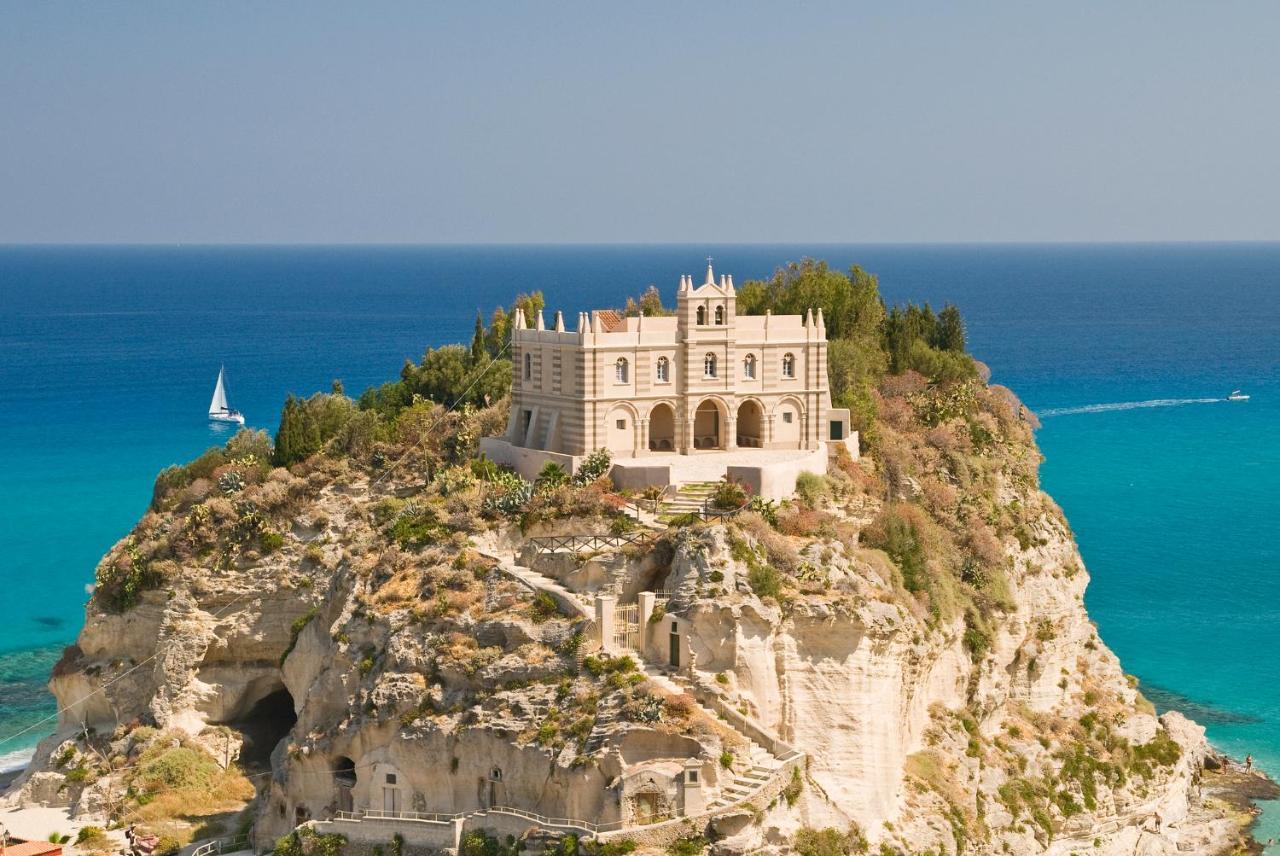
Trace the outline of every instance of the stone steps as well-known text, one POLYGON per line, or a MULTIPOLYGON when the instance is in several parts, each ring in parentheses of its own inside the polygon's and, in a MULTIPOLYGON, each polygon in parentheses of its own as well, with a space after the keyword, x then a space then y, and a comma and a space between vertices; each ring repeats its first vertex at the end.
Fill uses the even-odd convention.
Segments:
MULTIPOLYGON (((750 765, 745 771, 735 775, 728 785, 721 788, 720 793, 707 807, 713 810, 727 807, 750 797, 769 783, 784 764, 768 750, 732 726, 694 698, 694 704, 707 717, 719 720, 732 729, 745 744, 745 752, 741 744, 736 750, 735 754, 746 758, 750 765)), ((681 680, 682 676, 672 676, 647 663, 634 652, 628 652, 637 662, 650 681, 657 687, 671 694, 689 694, 687 679, 681 680)))
MULTIPOLYGON (((734 727, 732 723, 705 706, 691 691, 691 680, 683 674, 670 675, 644 660, 637 651, 624 652, 631 657, 653 685, 670 694, 688 696, 705 717, 721 722, 738 736, 739 744, 732 750, 737 758, 744 758, 749 763, 744 772, 737 773, 710 804, 708 809, 715 810, 741 803, 770 783, 785 764, 768 750, 734 727)), ((527 567, 519 566, 493 554, 485 554, 499 559, 502 570, 535 590, 568 597, 581 611, 584 617, 591 617, 590 609, 576 593, 571 592, 553 580, 527 567)), ((591 755, 603 748, 618 717, 617 701, 606 700, 605 706, 598 710, 595 723, 584 745, 585 754, 591 755)))
POLYGON ((690 513, 701 513, 707 502, 716 491, 719 483, 715 482, 689 482, 680 485, 676 494, 662 501, 658 520, 667 523, 679 516, 690 513))
POLYGON ((619 710, 619 702, 616 696, 608 696, 597 711, 595 721, 584 745, 584 754, 588 756, 594 755, 605 743, 613 726, 616 722, 619 710))

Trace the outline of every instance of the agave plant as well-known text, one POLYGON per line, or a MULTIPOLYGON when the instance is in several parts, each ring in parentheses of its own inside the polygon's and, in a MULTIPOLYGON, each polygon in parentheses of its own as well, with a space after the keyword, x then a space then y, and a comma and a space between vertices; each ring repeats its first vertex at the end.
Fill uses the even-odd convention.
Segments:
POLYGON ((221 475, 218 480, 219 489, 225 494, 229 495, 240 492, 245 488, 246 484, 243 474, 236 470, 229 470, 221 475))

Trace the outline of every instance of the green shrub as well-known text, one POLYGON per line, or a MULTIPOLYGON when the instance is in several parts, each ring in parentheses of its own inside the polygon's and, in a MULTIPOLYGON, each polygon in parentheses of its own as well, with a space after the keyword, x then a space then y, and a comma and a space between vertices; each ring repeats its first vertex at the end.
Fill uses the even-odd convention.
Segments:
POLYGON ((728 769, 731 768, 734 760, 734 754, 727 750, 721 752, 719 758, 719 762, 722 768, 728 769))
POLYGON ((781 593, 781 578, 777 571, 770 566, 761 564, 755 564, 748 570, 748 583, 753 592, 760 598, 770 597, 777 599, 781 593))
POLYGON ((149 558, 143 557, 134 539, 131 535, 122 552, 104 559, 97 569, 94 596, 102 606, 111 611, 118 612, 126 611, 139 603, 144 592, 159 588, 164 582, 164 576, 156 570, 149 558))
POLYGON ((76 846, 86 850, 103 849, 111 844, 104 830, 97 826, 89 825, 81 828, 76 835, 75 842, 76 846))
POLYGON ((474 830, 463 834, 459 851, 460 856, 515 856, 516 850, 514 844, 508 845, 480 830, 474 830))
POLYGON ((553 461, 546 461, 535 480, 535 486, 539 489, 549 489, 561 486, 569 482, 569 475, 559 464, 553 461))
POLYGON ((396 517, 389 531, 392 538, 402 547, 409 549, 418 549, 435 544, 448 537, 448 530, 443 527, 432 509, 414 502, 405 503, 396 517))
POLYGON ((799 767, 793 767, 791 776, 788 782, 782 789, 781 794, 789 807, 793 807, 801 795, 803 788, 803 779, 801 775, 799 767))
POLYGON ((64 775, 67 782, 77 784, 86 782, 90 776, 90 769, 82 765, 79 765, 68 770, 64 775))
POLYGON ((753 496, 747 506, 747 510, 759 514, 772 528, 777 528, 778 524, 777 505, 773 500, 766 500, 758 496, 753 496))
POLYGON ((989 650, 991 645, 991 633, 982 619, 975 611, 971 610, 966 613, 966 628, 963 635, 964 644, 974 662, 980 662, 989 650))
POLYGON ((585 841, 580 842, 580 852, 586 856, 625 856, 635 851, 638 847, 637 842, 632 839, 626 838, 607 842, 585 841))
POLYGON ((832 828, 815 829, 806 827, 797 830, 793 842, 795 852, 801 856, 850 856, 868 853, 869 846, 859 827, 855 823, 845 832, 832 828))
POLYGON ((715 508, 732 510, 740 508, 747 504, 749 496, 746 486, 725 476, 717 485, 711 496, 711 503, 715 508))
POLYGON ((574 483, 581 485, 590 484, 609 472, 611 465, 611 457, 607 449, 599 448, 589 454, 583 461, 573 479, 574 483))
POLYGON ((291 624, 290 633, 290 640, 288 645, 282 654, 279 661, 282 666, 289 655, 296 646, 297 641, 300 635, 305 628, 317 615, 317 607, 311 607, 307 612, 298 618, 291 624))
POLYGON ((825 476, 807 471, 803 471, 797 475, 795 487, 796 494, 803 504, 811 508, 816 508, 824 497, 829 493, 829 483, 825 476))
POLYGON ((559 607, 554 598, 548 592, 538 592, 534 597, 531 608, 531 618, 536 623, 541 623, 559 614, 559 607))
POLYGON ((883 550, 898 567, 902 573, 904 587, 913 593, 926 590, 927 584, 927 575, 925 551, 915 524, 898 507, 889 507, 881 515, 873 526, 864 531, 864 537, 868 545, 883 550))
POLYGON ((259 536, 259 543, 264 552, 273 553, 281 549, 284 545, 285 541, 284 537, 281 533, 270 530, 264 530, 259 536))
POLYGON ((145 753, 133 779, 134 786, 145 793, 153 794, 180 789, 207 789, 219 774, 221 770, 211 757, 195 749, 178 745, 155 754, 145 753))
POLYGON ((671 856, 697 856, 705 851, 709 843, 708 839, 704 835, 696 834, 679 838, 667 847, 667 853, 671 856))
POLYGON ((698 524, 702 522, 702 517, 696 512, 688 512, 676 516, 669 520, 667 524, 669 528, 682 528, 698 524))

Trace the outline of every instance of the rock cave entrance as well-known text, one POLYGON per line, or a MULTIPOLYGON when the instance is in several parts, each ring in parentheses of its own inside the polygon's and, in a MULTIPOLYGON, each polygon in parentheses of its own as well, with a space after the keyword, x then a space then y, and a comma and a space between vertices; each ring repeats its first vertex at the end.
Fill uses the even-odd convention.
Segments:
POLYGON ((344 756, 338 756, 333 763, 333 779, 337 794, 337 806, 339 811, 353 811, 354 806, 353 791, 357 783, 357 776, 355 763, 351 758, 344 756))
POLYGON ((255 771, 270 770, 270 757, 275 747, 287 736, 297 721, 293 697, 286 688, 280 687, 254 703, 246 712, 230 724, 243 734, 244 742, 240 756, 241 767, 255 771))

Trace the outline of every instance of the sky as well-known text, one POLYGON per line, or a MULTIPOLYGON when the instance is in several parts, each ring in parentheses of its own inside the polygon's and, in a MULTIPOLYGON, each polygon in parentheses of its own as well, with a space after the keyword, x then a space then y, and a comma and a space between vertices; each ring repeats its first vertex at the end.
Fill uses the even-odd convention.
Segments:
POLYGON ((77 3, 0 1, 0 243, 894 242, 1280 240, 1280 5, 1273 2, 719 2, 195 3, 77 3))

